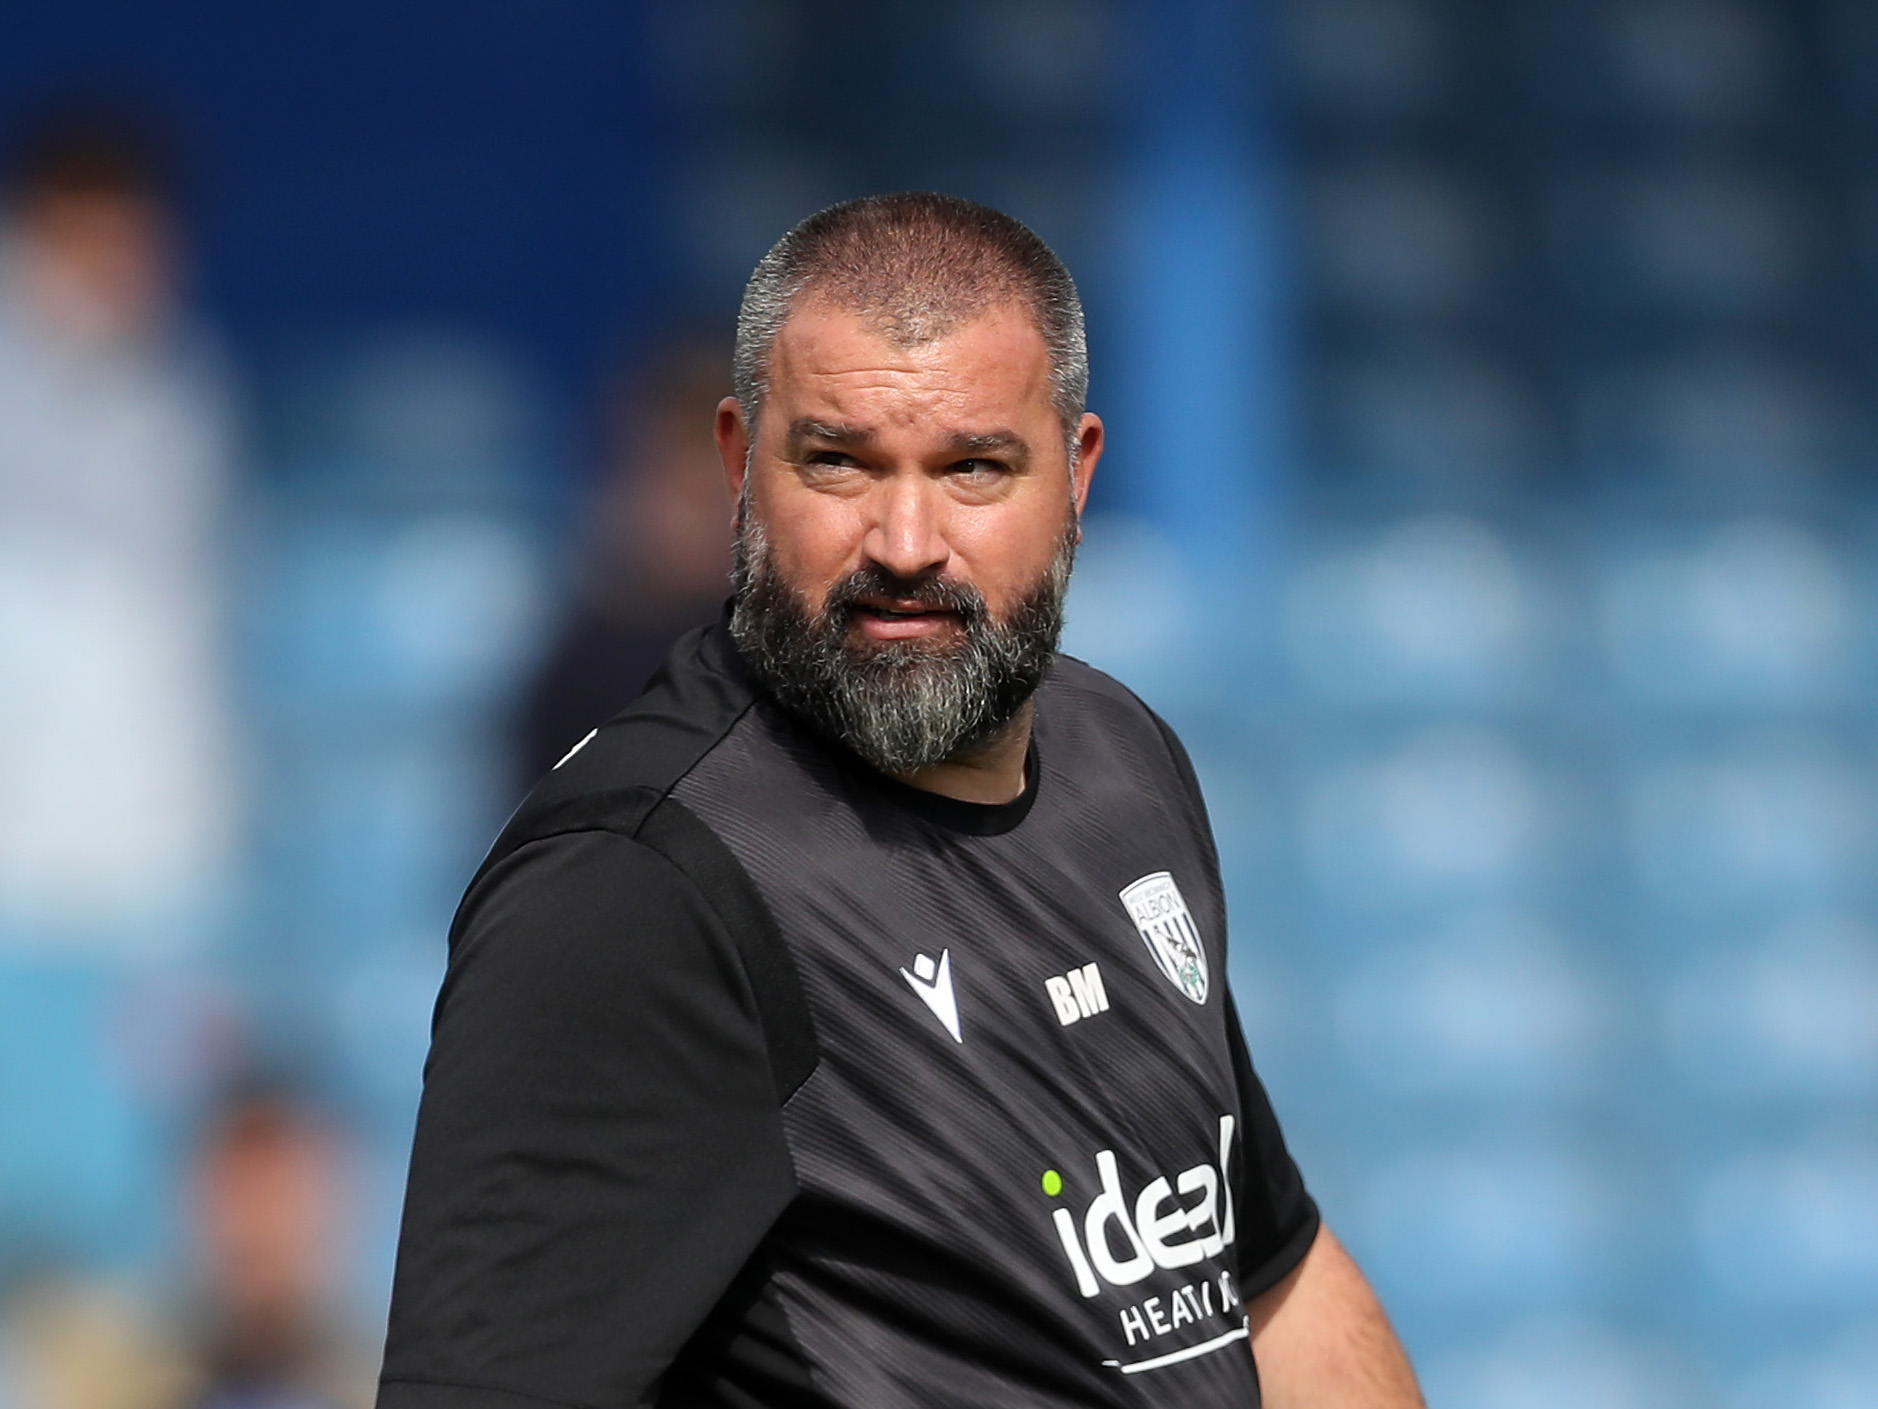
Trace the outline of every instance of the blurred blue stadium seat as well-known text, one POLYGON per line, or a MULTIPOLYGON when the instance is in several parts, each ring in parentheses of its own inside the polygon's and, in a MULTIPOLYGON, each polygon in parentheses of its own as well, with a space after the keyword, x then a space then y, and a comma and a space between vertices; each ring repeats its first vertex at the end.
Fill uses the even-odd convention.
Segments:
POLYGON ((1693 1088, 1725 1099, 1832 1107, 1838 1101, 1871 1102, 1878 1097, 1878 937, 1870 923, 1847 914, 1815 911, 1792 914, 1749 943, 1718 944, 1690 956, 1667 984, 1661 1016, 1663 1035, 1680 1077, 1693 1088))
POLYGON ((1354 525, 1305 549, 1305 559, 1286 585, 1283 604, 1286 647, 1305 688, 1332 700, 1475 708, 1532 698, 1550 654, 1548 606, 1536 564, 1526 560, 1519 545, 1487 522, 1457 514, 1429 514, 1368 528, 1354 525))

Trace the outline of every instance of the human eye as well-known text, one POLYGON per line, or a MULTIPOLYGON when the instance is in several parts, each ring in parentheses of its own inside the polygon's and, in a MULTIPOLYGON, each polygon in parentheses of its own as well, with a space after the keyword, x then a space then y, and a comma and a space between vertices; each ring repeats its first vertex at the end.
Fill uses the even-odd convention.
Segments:
POLYGON ((836 467, 852 466, 856 463, 853 458, 844 452, 830 449, 817 449, 806 452, 802 457, 802 463, 809 465, 836 467))
POLYGON ((964 487, 973 488, 993 488, 1011 474, 1009 465, 999 460, 979 457, 959 461, 950 466, 948 473, 954 481, 964 487))
POLYGON ((815 448, 803 452, 797 460, 798 471, 809 483, 832 484, 844 482, 865 471, 859 461, 847 453, 833 448, 815 448))

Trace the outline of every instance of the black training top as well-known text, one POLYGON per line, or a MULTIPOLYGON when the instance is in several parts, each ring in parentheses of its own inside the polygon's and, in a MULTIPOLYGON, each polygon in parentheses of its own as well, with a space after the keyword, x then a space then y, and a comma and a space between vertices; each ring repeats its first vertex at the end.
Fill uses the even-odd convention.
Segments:
POLYGON ((434 1024, 398 1258, 379 1409, 673 1406, 1247 1406, 1259 1403, 1242 1302, 1278 1282, 1309 1249, 1318 1221, 1251 1065, 1226 987, 1224 906, 1208 825, 1190 765, 1168 729, 1125 689, 1082 663, 1060 657, 1038 695, 1027 791, 1007 806, 963 804, 889 780, 794 722, 753 685, 721 625, 684 638, 645 695, 549 774, 505 831, 462 902, 434 1024))

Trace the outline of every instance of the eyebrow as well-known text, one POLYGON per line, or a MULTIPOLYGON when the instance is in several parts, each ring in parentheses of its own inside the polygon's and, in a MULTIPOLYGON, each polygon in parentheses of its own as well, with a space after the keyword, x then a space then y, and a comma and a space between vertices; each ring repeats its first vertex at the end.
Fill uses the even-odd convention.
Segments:
MULTIPOLYGON (((1008 428, 984 432, 955 432, 946 438, 946 452, 963 458, 1002 453, 1021 466, 1027 462, 1030 452, 1029 443, 1020 435, 1008 428)), ((875 432, 868 428, 801 418, 790 422, 785 441, 793 453, 809 441, 859 448, 871 444, 875 439, 875 432)))
POLYGON ((863 446, 875 439, 873 430, 804 418, 791 421, 787 434, 788 445, 797 446, 808 440, 818 440, 840 445, 863 446))
POLYGON ((983 433, 954 433, 947 441, 948 452, 965 457, 1001 453, 1020 463, 1028 459, 1029 451, 1028 441, 1013 431, 1002 429, 983 433))

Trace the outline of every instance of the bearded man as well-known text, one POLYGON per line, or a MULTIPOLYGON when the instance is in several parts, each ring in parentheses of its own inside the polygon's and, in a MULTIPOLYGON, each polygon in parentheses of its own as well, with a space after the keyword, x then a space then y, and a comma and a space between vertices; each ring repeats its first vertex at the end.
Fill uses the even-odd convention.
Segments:
POLYGON ((1029 230, 994 210, 937 195, 902 195, 833 206, 788 232, 755 269, 740 316, 733 396, 719 406, 715 431, 736 509, 735 595, 725 622, 684 639, 642 698, 576 746, 519 810, 471 885, 454 926, 415 1144, 379 1403, 382 1409, 516 1409, 520 1406, 1258 1406, 1419 1405, 1410 1368, 1361 1275, 1318 1219, 1251 1065, 1226 985, 1225 916, 1215 854, 1192 768, 1169 729, 1112 679, 1055 653, 1082 505, 1104 444, 1102 423, 1087 411, 1082 311, 1067 270, 1029 230))

